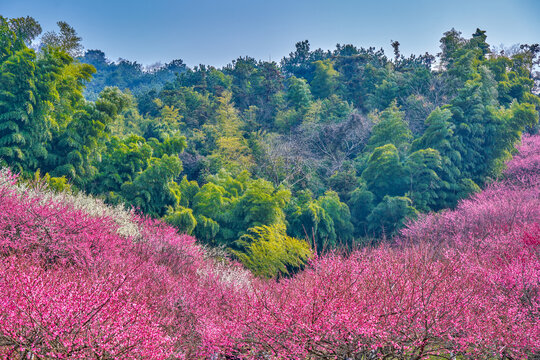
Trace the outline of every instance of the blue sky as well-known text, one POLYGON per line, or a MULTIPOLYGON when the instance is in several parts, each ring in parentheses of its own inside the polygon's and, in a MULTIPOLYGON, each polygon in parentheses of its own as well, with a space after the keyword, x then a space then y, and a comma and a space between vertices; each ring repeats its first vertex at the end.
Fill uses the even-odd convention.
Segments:
POLYGON ((436 53, 442 33, 454 27, 468 37, 478 28, 487 30, 488 42, 493 45, 540 42, 540 0, 446 0, 378 0, 374 1, 350 0, 228 0, 97 0, 91 1, 69 0, 0 0, 0 15, 7 17, 34 16, 45 30, 56 30, 56 21, 63 20, 72 25, 83 39, 85 49, 102 49, 112 61, 120 57, 148 65, 159 61, 166 62, 180 58, 189 65, 205 64, 223 66, 239 56, 249 55, 258 59, 278 61, 292 51, 296 42, 308 39, 313 48, 333 49, 337 43, 368 47, 382 47, 391 55, 390 40, 399 40, 403 54, 436 53))

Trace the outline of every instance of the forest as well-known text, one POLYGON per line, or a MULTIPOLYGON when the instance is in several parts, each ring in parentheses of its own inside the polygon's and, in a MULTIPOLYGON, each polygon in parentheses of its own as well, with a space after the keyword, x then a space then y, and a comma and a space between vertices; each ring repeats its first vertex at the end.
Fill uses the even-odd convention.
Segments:
POLYGON ((296 49, 278 63, 240 57, 221 69, 203 65, 190 69, 180 59, 161 66, 147 67, 123 59, 111 63, 100 50, 83 51, 80 37, 68 23, 58 22, 58 32, 44 32, 34 18, 1 18, 0 158, 3 164, 26 179, 44 178, 54 189, 88 193, 101 198, 108 204, 122 204, 152 218, 161 218, 183 233, 193 235, 202 243, 225 250, 261 276, 284 276, 301 268, 313 252, 322 253, 336 249, 354 249, 389 239, 407 222, 421 214, 455 207, 459 200, 477 191, 499 176, 522 134, 538 132, 539 84, 538 67, 540 50, 539 44, 516 46, 495 53, 486 42, 486 32, 479 29, 468 39, 453 29, 442 35, 439 55, 402 56, 397 41, 392 42, 393 56, 387 57, 382 50, 337 44, 335 51, 312 50, 308 41, 297 42, 296 49))
POLYGON ((102 50, 85 50, 75 28, 60 20, 56 31, 45 32, 33 17, 0 18, 0 358, 5 359, 432 359, 525 359, 540 355, 540 126, 540 44, 528 44, 496 49, 488 44, 486 32, 478 28, 469 38, 453 28, 441 35, 439 54, 402 55, 399 41, 392 41, 393 55, 379 49, 337 44, 334 50, 312 49, 308 40, 297 42, 293 51, 279 62, 240 57, 220 68, 202 64, 191 68, 179 59, 163 65, 146 66, 124 59, 110 61, 102 50))

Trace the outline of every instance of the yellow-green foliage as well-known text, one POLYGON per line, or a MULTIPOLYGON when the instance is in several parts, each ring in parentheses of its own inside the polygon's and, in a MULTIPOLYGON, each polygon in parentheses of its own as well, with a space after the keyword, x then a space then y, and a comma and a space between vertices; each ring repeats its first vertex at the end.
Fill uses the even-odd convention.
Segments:
POLYGON ((67 178, 65 176, 59 177, 51 177, 49 173, 47 173, 42 177, 39 168, 34 174, 34 183, 38 184, 39 183, 45 183, 47 188, 57 193, 64 192, 71 192, 71 186, 68 182, 67 178))
POLYGON ((232 250, 239 260, 256 275, 268 278, 276 277, 284 275, 288 275, 290 271, 297 270, 304 266, 307 260, 312 256, 312 252, 307 242, 286 235, 286 229, 284 224, 276 224, 269 226, 258 226, 249 229, 247 234, 243 235, 236 243, 243 249, 239 251, 232 250))
POLYGON ((192 209, 186 208, 179 206, 176 210, 172 210, 172 208, 169 208, 169 212, 163 219, 168 223, 178 229, 180 233, 191 234, 195 228, 197 224, 196 218, 194 217, 192 209))

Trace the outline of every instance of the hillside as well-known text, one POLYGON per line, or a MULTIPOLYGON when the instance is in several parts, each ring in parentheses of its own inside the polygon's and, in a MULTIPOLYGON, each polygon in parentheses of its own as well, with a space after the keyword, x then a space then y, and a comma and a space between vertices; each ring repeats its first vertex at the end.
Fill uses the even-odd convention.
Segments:
POLYGON ((370 358, 416 359, 512 359, 530 357, 540 351, 540 196, 540 136, 525 136, 516 156, 509 163, 501 179, 467 200, 461 201, 455 209, 428 215, 408 224, 395 243, 356 251, 346 256, 335 253, 312 258, 305 270, 290 278, 278 281, 255 278, 238 265, 218 260, 187 235, 179 235, 172 227, 118 208, 113 208, 89 197, 55 193, 38 185, 23 185, 7 170, 2 170, 0 182, 0 355, 4 358, 110 359, 115 358, 148 359, 183 359, 216 358, 227 354, 232 359, 287 358, 291 359, 370 358))
POLYGON ((487 32, 479 28, 468 37, 453 29, 441 34, 439 54, 402 55, 398 41, 392 41, 392 57, 377 48, 338 43, 334 49, 313 49, 307 40, 298 42, 291 53, 277 62, 241 56, 220 68, 204 65, 189 68, 180 59, 146 72, 140 64, 124 60, 111 63, 100 49, 83 52, 83 41, 69 24, 59 21, 57 31, 44 31, 34 18, 0 18, 0 163, 26 180, 42 178, 55 189, 90 194, 111 205, 120 205, 174 226, 178 231, 195 237, 198 243, 229 253, 259 277, 284 278, 303 269, 311 255, 353 250, 392 239, 410 219, 456 207, 460 200, 477 192, 499 176, 523 134, 538 133, 540 75, 540 45, 532 44, 497 49, 489 45, 487 32))
POLYGON ((409 360, 522 359, 540 357, 540 72, 540 44, 495 48, 488 43, 486 31, 478 28, 468 37, 453 28, 441 35, 440 53, 403 56, 399 41, 391 41, 393 56, 374 48, 340 43, 332 49, 313 49, 307 40, 298 42, 292 52, 277 62, 242 56, 219 68, 202 64, 191 69, 180 60, 147 69, 129 60, 109 61, 101 50, 84 51, 82 39, 71 25, 60 20, 57 31, 44 31, 33 17, 7 18, 0 15, 0 359, 210 359, 326 360, 394 359, 409 360))

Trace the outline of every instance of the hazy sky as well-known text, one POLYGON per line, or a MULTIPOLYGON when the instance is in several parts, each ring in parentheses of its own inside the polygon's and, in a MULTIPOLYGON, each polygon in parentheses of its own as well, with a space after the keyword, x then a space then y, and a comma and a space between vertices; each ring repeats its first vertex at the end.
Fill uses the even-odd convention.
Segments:
POLYGON ((540 0, 377 0, 373 1, 347 0, 152 0, 0 0, 0 14, 5 17, 19 17, 29 15, 37 19, 45 31, 56 30, 56 21, 63 20, 72 25, 83 39, 85 49, 102 49, 110 60, 116 60, 121 57, 147 65, 160 61, 168 62, 174 59, 182 59, 189 65, 206 64, 221 66, 240 56, 248 55, 260 59, 278 61, 292 51, 296 42, 307 39, 313 48, 333 49, 337 43, 368 47, 382 47, 391 55, 390 40, 399 40, 403 54, 436 53, 442 33, 454 27, 468 37, 479 27, 487 32, 487 42, 493 44, 540 43, 540 0))

